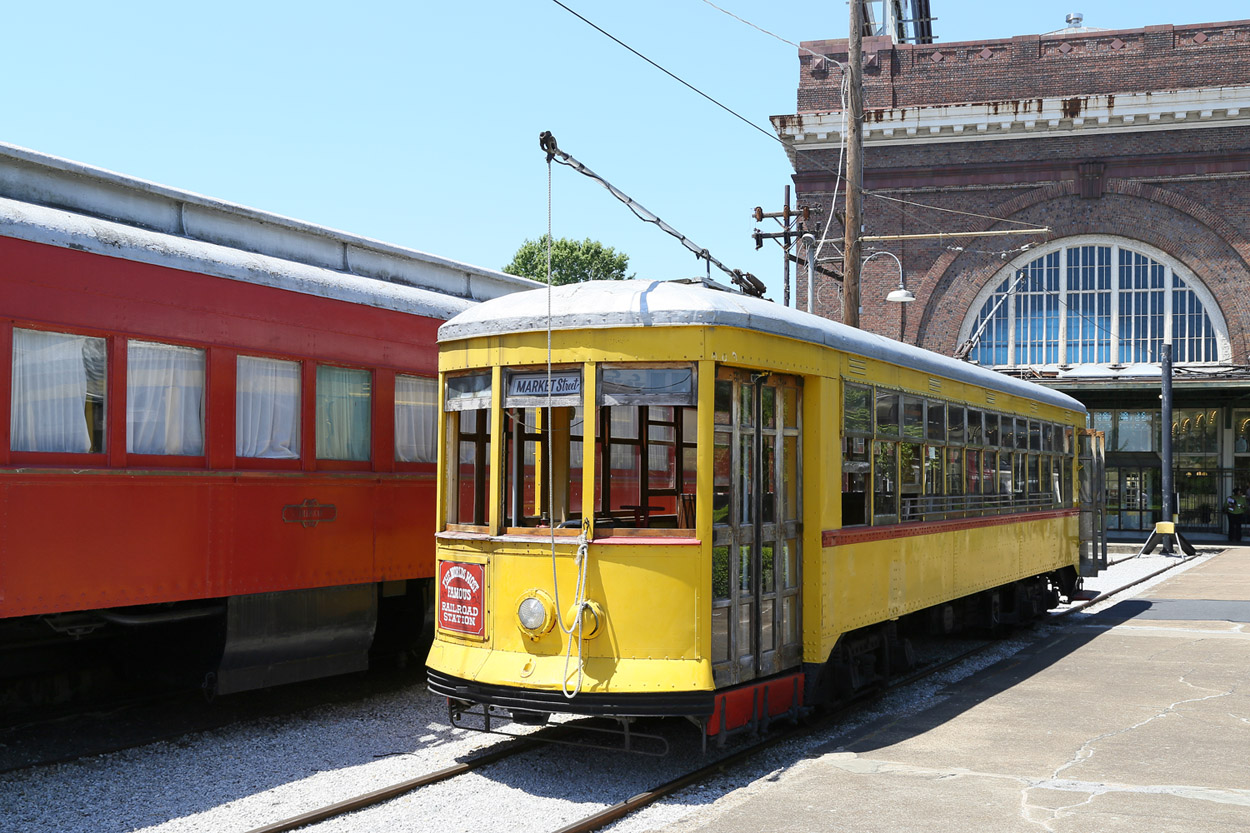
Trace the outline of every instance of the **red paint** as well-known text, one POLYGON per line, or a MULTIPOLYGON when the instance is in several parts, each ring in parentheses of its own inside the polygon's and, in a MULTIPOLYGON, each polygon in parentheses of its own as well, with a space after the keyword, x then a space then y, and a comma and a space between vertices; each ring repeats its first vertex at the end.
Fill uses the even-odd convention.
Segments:
POLYGON ((0 617, 18 616, 433 576, 433 465, 417 465, 396 474, 393 459, 394 373, 436 374, 435 335, 439 320, 9 238, 0 238, 0 458, 0 617), (12 326, 106 337, 108 360, 105 452, 100 454, 10 453, 12 326), (128 455, 126 448, 126 358, 129 338, 188 345, 207 350, 206 448, 203 457, 128 455), (301 460, 270 460, 235 458, 235 385, 239 353, 302 361, 301 460), (316 461, 315 381, 317 363, 361 367, 374 372, 371 462, 316 461), (286 507, 313 506, 311 515, 288 523, 286 507))
POLYGON ((484 566, 480 564, 446 561, 439 564, 438 615, 438 625, 440 629, 481 637, 485 635, 484 601, 485 597, 484 566))
POLYGON ((722 730, 731 731, 748 725, 765 716, 765 700, 767 704, 766 716, 770 718, 775 718, 803 704, 804 675, 799 672, 761 682, 747 684, 716 695, 714 701, 714 709, 705 726, 707 736, 717 736, 722 730))
POLYGON ((1028 512, 973 518, 897 524, 872 527, 855 527, 833 530, 823 530, 822 535, 822 546, 829 547, 951 532, 972 529, 1037 521, 1044 521, 1076 516, 1080 510, 1070 508, 1036 512, 1028 512))

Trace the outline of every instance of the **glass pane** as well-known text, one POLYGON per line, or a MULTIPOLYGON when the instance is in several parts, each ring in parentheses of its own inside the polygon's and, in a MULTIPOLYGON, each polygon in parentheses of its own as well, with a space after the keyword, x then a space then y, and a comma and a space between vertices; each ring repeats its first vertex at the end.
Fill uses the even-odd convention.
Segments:
POLYGON ((790 387, 786 387, 782 389, 783 397, 783 424, 785 428, 797 428, 799 416, 798 413, 798 400, 797 389, 790 387))
POLYGON ((969 409, 967 412, 967 442, 971 445, 980 445, 984 443, 983 424, 983 412, 977 410, 969 409))
POLYGON ((371 375, 370 371, 322 365, 317 367, 316 415, 317 421, 316 442, 318 459, 366 461, 370 459, 371 423, 371 375))
POLYGON ((870 441, 862 437, 845 437, 844 444, 842 466, 842 526, 862 525, 868 523, 868 480, 871 468, 868 447, 870 441))
POLYGON ((762 498, 762 523, 775 523, 777 516, 777 502, 779 495, 776 486, 776 455, 773 437, 765 435, 763 445, 763 464, 762 468, 763 480, 761 487, 763 491, 762 498))
POLYGON ((712 552, 713 557, 712 570, 712 590, 714 599, 728 599, 730 595, 730 571, 729 546, 715 546, 712 552))
POLYGON ((1027 420, 1020 418, 1015 419, 1015 447, 1018 449, 1026 449, 1028 446, 1028 424, 1027 420))
POLYGON ((966 453, 966 478, 968 494, 973 495, 981 495, 983 474, 981 461, 983 452, 978 449, 969 448, 966 453))
POLYGON ((744 436, 740 438, 739 457, 739 470, 737 479, 740 485, 738 492, 741 500, 739 522, 744 525, 754 524, 754 506, 755 494, 754 467, 754 437, 744 436))
POLYGON ((731 446, 732 434, 718 431, 715 435, 713 454, 713 524, 730 524, 730 494, 732 478, 731 456, 731 446))
POLYGON ((712 640, 712 662, 716 663, 728 661, 730 657, 729 636, 729 621, 730 607, 721 607, 713 609, 712 614, 711 632, 712 640))
POLYGON ((996 446, 1000 445, 999 421, 999 415, 987 412, 984 416, 984 426, 985 444, 989 446, 996 446))
POLYGON ((904 395, 902 408, 903 426, 902 437, 923 440, 925 435, 924 414, 924 399, 904 395))
POLYGON ((961 444, 965 442, 967 436, 964 422, 965 408, 953 406, 948 406, 948 442, 954 444, 961 444))
POLYGON ((1031 420, 1028 424, 1029 438, 1029 449, 1033 451, 1040 451, 1042 443, 1041 434, 1041 423, 1035 420, 1031 420))
POLYGON ((762 413, 762 424, 764 428, 771 429, 776 429, 776 407, 777 403, 776 388, 766 385, 761 389, 762 413))
POLYGON ((963 470, 963 450, 956 448, 947 448, 946 453, 946 481, 947 485, 946 494, 951 495, 964 495, 963 470))
POLYGON ((899 434, 899 394, 878 390, 876 394, 876 433, 895 437, 899 434))
POLYGON ((740 594, 749 594, 752 589, 753 572, 751 561, 751 546, 747 545, 739 545, 739 562, 738 566, 739 590, 740 594))
POLYGON ((738 419, 739 424, 745 426, 753 426, 755 422, 754 391, 754 386, 749 384, 741 384, 739 387, 740 397, 738 419))
POLYGON ((872 433, 872 389, 848 383, 844 389, 844 430, 848 433, 872 433))
POLYGON ((776 577, 774 559, 774 545, 772 541, 761 544, 761 593, 775 592, 776 588, 776 577))
POLYGON ((451 376, 446 377, 446 390, 445 394, 447 409, 451 410, 454 403, 458 400, 482 398, 490 396, 491 388, 491 373, 478 373, 469 375, 451 376))
POLYGON ((783 440, 783 511, 782 516, 784 520, 796 520, 798 516, 798 493, 799 485, 798 458, 798 436, 785 436, 783 440))
POLYGON ((436 430, 436 380, 397 374, 395 401, 396 460, 404 462, 436 462, 435 436, 436 430))
POLYGON ((104 451, 106 379, 105 339, 15 328, 13 332, 13 364, 11 418, 11 448, 15 451, 98 453, 104 451))
MULTIPOLYGON (((296 459, 300 452, 300 407, 301 367, 298 362, 240 355, 237 359, 236 398, 236 456, 243 457, 278 459, 296 459)), ((417 420, 425 430, 420 435, 425 461, 434 461, 436 381, 432 379, 396 376, 396 447, 398 456, 402 442, 409 442, 414 449, 417 441, 417 420), (401 387, 401 379, 424 383, 419 393, 405 385, 401 387), (418 397, 424 393, 423 411, 417 412, 418 397), (401 410, 401 399, 407 403, 401 410), (401 397, 401 388, 407 397, 401 397)))
POLYGON ((201 349, 154 343, 131 341, 127 347, 127 448, 130 453, 164 455, 202 455, 204 451, 204 403, 206 353, 201 349))
POLYGON ((639 500, 641 479, 641 448, 635 445, 612 444, 610 458, 609 506, 610 511, 624 510, 626 506, 635 507, 640 506, 639 500))
POLYGON ((732 425, 732 408, 733 382, 729 380, 719 380, 715 380, 714 391, 715 404, 714 423, 720 425, 732 425))
POLYGON ((694 390, 694 368, 686 367, 651 368, 629 367, 603 368, 600 383, 599 396, 603 400, 626 397, 631 403, 644 398, 650 401, 643 404, 691 404, 694 390))
POLYGON ((798 642, 799 638, 798 628, 797 597, 793 596, 784 597, 783 604, 783 622, 784 644, 792 644, 798 642))
POLYGON ((875 442, 873 475, 874 479, 873 516, 873 524, 892 523, 897 522, 897 447, 895 443, 875 442))
POLYGON ((945 404, 929 401, 927 405, 927 421, 928 427, 927 436, 930 441, 936 443, 946 443, 946 414, 945 404))
POLYGON ((629 439, 638 440, 640 436, 640 409, 636 406, 613 406, 606 409, 609 413, 609 434, 612 439, 629 439))
POLYGON ((741 656, 748 656, 752 654, 754 623, 753 612, 754 604, 748 601, 740 604, 739 608, 737 634, 737 653, 741 656))
POLYGON ((775 599, 763 599, 760 606, 761 620, 761 640, 760 651, 776 650, 776 634, 774 621, 775 611, 775 599))
POLYGON ((798 567, 798 538, 791 538, 783 542, 784 552, 784 566, 783 587, 787 589, 797 588, 799 582, 798 567))

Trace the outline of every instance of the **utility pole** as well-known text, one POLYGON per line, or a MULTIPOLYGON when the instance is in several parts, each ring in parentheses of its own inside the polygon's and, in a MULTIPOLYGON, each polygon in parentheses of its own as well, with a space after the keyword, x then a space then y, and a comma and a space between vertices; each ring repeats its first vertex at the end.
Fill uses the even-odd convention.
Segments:
POLYGON ((844 247, 842 310, 842 322, 849 326, 859 328, 862 214, 862 118, 863 112, 862 89, 862 0, 850 0, 850 23, 848 57, 849 84, 848 109, 846 212, 844 247))

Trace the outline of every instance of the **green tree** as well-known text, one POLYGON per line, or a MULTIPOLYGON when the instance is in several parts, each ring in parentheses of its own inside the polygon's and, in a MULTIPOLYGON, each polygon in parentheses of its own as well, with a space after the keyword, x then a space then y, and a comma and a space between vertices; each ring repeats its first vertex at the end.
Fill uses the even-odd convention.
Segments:
MULTIPOLYGON (((634 276, 626 274, 629 256, 588 238, 580 242, 564 238, 556 239, 551 248, 551 275, 554 286, 593 280, 623 280, 634 276)), ((502 268, 504 272, 547 283, 547 266, 548 236, 544 235, 536 240, 526 240, 517 251, 511 263, 502 268)))

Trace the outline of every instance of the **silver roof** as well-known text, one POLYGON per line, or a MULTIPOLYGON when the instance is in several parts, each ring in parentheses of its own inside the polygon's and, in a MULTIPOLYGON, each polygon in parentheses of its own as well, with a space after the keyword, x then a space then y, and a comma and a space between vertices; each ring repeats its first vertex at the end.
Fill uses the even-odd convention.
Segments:
MULTIPOLYGON (((1084 413, 1086 407, 1066 394, 1053 390, 768 301, 691 284, 636 280, 591 282, 553 287, 550 294, 550 325, 553 330, 596 328, 669 326, 721 326, 755 330, 817 344, 906 367, 954 381, 964 382, 1084 413)), ((515 294, 474 306, 439 327, 439 343, 474 337, 545 330, 548 325, 548 293, 545 288, 515 294)))
MULTIPOLYGON (((175 252, 194 253, 180 265, 166 260, 157 262, 239 280, 252 280, 250 266, 263 263, 257 273, 318 275, 311 283, 287 285, 295 291, 307 291, 316 284, 331 285, 341 277, 347 286, 359 281, 383 282, 470 301, 484 300, 538 285, 534 281, 161 185, 0 142, 0 235, 77 248, 80 242, 103 241, 102 245, 90 244, 89 250, 129 259, 148 260, 144 253, 162 252, 176 260, 175 252), (122 234, 126 247, 112 246, 112 234, 122 234), (220 269, 212 268, 218 257, 223 261, 220 269)), ((453 303, 446 315, 453 314, 465 305, 453 303)))

